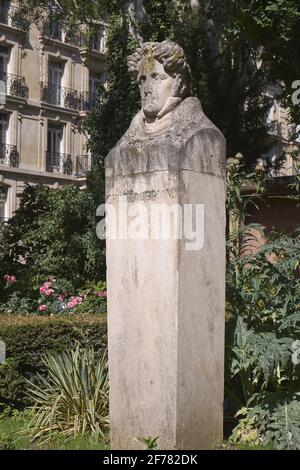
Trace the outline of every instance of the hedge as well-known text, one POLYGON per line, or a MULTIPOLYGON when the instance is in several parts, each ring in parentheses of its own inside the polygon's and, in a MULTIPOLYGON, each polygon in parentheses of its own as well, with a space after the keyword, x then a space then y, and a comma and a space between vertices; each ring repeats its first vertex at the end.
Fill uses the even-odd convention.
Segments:
POLYGON ((60 352, 72 348, 78 343, 83 346, 92 345, 96 351, 100 353, 107 347, 107 334, 106 315, 90 316, 85 315, 80 317, 61 316, 48 317, 0 316, 0 340, 4 342, 6 347, 6 363, 0 366, 0 409, 9 406, 20 409, 29 404, 26 394, 26 379, 35 381, 37 372, 45 374, 41 358, 47 352, 60 352))

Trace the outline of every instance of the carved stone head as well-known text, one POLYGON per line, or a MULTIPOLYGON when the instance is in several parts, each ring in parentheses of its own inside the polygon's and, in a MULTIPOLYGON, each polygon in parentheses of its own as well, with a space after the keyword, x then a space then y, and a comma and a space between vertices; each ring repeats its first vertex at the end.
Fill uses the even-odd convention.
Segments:
POLYGON ((189 82, 190 72, 183 49, 175 43, 167 40, 160 43, 156 42, 150 42, 146 43, 133 54, 128 57, 128 71, 138 80, 141 97, 142 109, 146 118, 153 119, 160 118, 178 105, 181 100, 190 94, 189 82))

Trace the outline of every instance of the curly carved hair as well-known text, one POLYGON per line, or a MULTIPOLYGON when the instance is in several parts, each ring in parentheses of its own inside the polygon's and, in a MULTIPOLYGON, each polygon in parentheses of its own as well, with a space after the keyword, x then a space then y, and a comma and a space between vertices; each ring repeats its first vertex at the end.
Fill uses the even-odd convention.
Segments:
POLYGON ((144 59, 145 61, 147 56, 151 55, 164 66, 165 71, 175 78, 177 77, 181 79, 181 84, 178 91, 178 96, 183 97, 187 96, 190 92, 190 69, 183 49, 177 44, 168 40, 161 42, 150 42, 144 43, 142 47, 137 49, 133 54, 128 57, 127 61, 129 73, 137 79, 140 64, 144 59))

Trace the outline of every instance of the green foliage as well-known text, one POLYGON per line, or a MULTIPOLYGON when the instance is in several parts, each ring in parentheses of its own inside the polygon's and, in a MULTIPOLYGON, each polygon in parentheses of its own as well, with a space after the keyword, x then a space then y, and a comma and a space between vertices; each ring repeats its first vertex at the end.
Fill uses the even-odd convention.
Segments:
POLYGON ((294 80, 300 80, 300 62, 298 52, 300 44, 299 30, 300 24, 300 6, 298 0, 253 0, 249 1, 239 0, 235 12, 236 26, 244 34, 247 39, 261 48, 261 58, 268 63, 273 80, 282 82, 282 93, 287 105, 291 108, 291 112, 294 122, 299 122, 300 113, 298 105, 293 105, 291 97, 293 90, 291 86, 294 80))
POLYGON ((158 41, 169 39, 178 42, 185 50, 192 72, 195 95, 199 97, 206 113, 221 130, 227 139, 228 155, 232 156, 241 151, 249 164, 256 161, 259 156, 275 144, 276 140, 267 133, 266 117, 271 103, 263 93, 269 81, 267 68, 257 68, 257 47, 249 44, 244 38, 242 29, 235 28, 234 19, 235 1, 218 2, 214 0, 201 3, 201 7, 196 13, 191 10, 190 2, 183 0, 176 2, 169 0, 163 2, 159 0, 145 0, 143 4, 145 11, 143 19, 133 18, 117 2, 109 20, 107 69, 109 79, 107 92, 102 91, 104 102, 96 108, 85 125, 91 137, 89 144, 93 154, 97 156, 99 165, 96 172, 103 181, 103 158, 116 143, 127 128, 135 112, 139 107, 138 86, 128 77, 126 61, 127 57, 137 46, 136 38, 132 38, 131 29, 135 30, 137 35, 145 41, 158 41))
POLYGON ((77 314, 101 314, 107 312, 106 291, 106 283, 101 281, 96 284, 92 283, 86 283, 83 288, 79 290, 79 295, 85 300, 77 306, 75 312, 77 314))
POLYGON ((244 416, 241 419, 240 417, 238 425, 234 429, 230 438, 230 442, 234 444, 241 444, 245 445, 258 446, 260 443, 258 428, 255 417, 249 417, 245 416, 247 412, 247 408, 242 408, 236 415, 236 417, 244 416))
MULTIPOLYGON (((270 444, 276 448, 297 448, 298 432, 298 419, 295 412, 298 408, 298 398, 295 392, 300 388, 299 347, 300 318, 299 314, 300 302, 300 281, 299 272, 300 236, 283 234, 275 236, 257 250, 256 234, 263 231, 262 227, 256 225, 240 226, 233 230, 228 240, 227 287, 226 389, 228 408, 235 410, 248 407, 244 417, 234 432, 233 440, 245 442, 253 437, 266 445, 270 444), (288 421, 286 426, 282 426, 284 415, 288 421)), ((230 186, 229 209, 233 208, 235 216, 244 222, 245 218, 245 202, 240 202, 243 179, 237 177, 231 166, 227 172, 230 186)))
POLYGON ((44 186, 27 186, 21 196, 19 207, 13 216, 4 227, 0 234, 0 281, 3 294, 1 301, 9 294, 9 289, 4 291, 4 274, 9 273, 16 275, 17 279, 14 290, 20 293, 19 297, 29 297, 29 291, 36 291, 35 297, 39 296, 38 289, 43 281, 51 277, 70 283, 75 288, 87 281, 97 281, 105 277, 105 262, 103 242, 98 239, 96 233, 96 205, 91 193, 83 191, 72 185, 68 185, 60 189, 50 189, 44 186))
POLYGON ((245 223, 248 207, 254 203, 254 197, 258 198, 265 193, 266 176, 264 168, 257 165, 254 171, 250 173, 245 163, 245 158, 241 153, 237 153, 235 157, 227 159, 226 184, 226 207, 232 224, 231 229, 235 234, 235 239, 240 225, 245 223), (242 188, 251 184, 255 191, 249 196, 242 194, 242 188))
POLYGON ((67 29, 73 30, 81 24, 86 24, 93 27, 95 19, 104 18, 110 10, 111 2, 107 0, 101 0, 89 2, 82 0, 61 0, 58 2, 51 0, 23 0, 20 3, 20 10, 23 16, 33 22, 40 24, 42 18, 45 18, 45 13, 49 15, 51 18, 55 19, 67 29))
MULTIPOLYGON (((102 191, 104 187, 103 159, 127 129, 133 116, 137 112, 139 105, 138 91, 135 83, 129 76, 127 69, 127 56, 131 54, 138 45, 130 35, 128 29, 128 19, 126 15, 113 14, 110 18, 109 31, 107 42, 108 53, 107 60, 107 70, 109 78, 108 91, 101 89, 102 99, 102 104, 95 108, 90 118, 88 118, 84 125, 90 136, 89 145, 91 152, 95 156, 96 164, 94 175, 98 180, 99 191, 102 183, 102 191)), ((99 200, 104 200, 104 193, 100 192, 99 196, 99 200)))
MULTIPOLYGON (((99 181, 103 181, 103 159, 125 131, 139 105, 138 86, 128 77, 126 61, 127 57, 141 41, 158 41, 169 39, 176 41, 184 48, 191 66, 195 93, 200 99, 206 113, 223 132, 227 140, 228 155, 232 156, 239 152, 243 153, 248 164, 252 163, 276 143, 276 139, 268 134, 266 118, 270 103, 264 92, 274 78, 286 81, 287 92, 291 94, 291 81, 299 78, 296 72, 291 73, 291 64, 300 64, 296 53, 298 41, 299 7, 296 0, 253 0, 249 2, 242 0, 211 0, 200 3, 200 8, 193 12, 190 0, 144 0, 140 2, 130 2, 98 0, 88 3, 83 0, 61 0, 50 13, 63 25, 76 31, 80 22, 89 28, 96 26, 94 21, 103 18, 109 23, 107 68, 109 80, 107 92, 101 88, 102 104, 98 105, 85 125, 91 137, 89 145, 98 163, 95 173, 99 181), (266 59, 258 66, 260 57, 266 59)), ((35 0, 25 0, 22 4, 24 16, 38 23, 41 17, 53 2, 46 0, 39 2, 35 0)), ((292 65, 293 72, 300 68, 292 65)))
MULTIPOLYGON (((250 433, 256 444, 259 442, 264 446, 270 445, 278 450, 285 449, 300 450, 300 393, 293 394, 284 392, 273 393, 254 395, 249 404, 251 407, 241 410, 241 414, 245 416, 241 421, 233 433, 236 442, 241 442, 241 433, 243 432, 245 422, 247 422, 247 426, 252 426, 252 433, 250 433)), ((244 436, 242 442, 245 442, 244 436)))
POLYGON ((16 311, 20 315, 26 315, 29 313, 36 312, 34 302, 29 298, 25 297, 21 292, 17 291, 13 291, 6 302, 0 306, 0 314, 14 314, 16 311))
POLYGON ((87 434, 85 435, 79 435, 73 438, 55 437, 45 443, 38 441, 33 443, 28 428, 29 423, 32 418, 31 412, 27 409, 21 412, 15 411, 9 416, 0 416, 0 450, 73 450, 104 450, 108 449, 107 443, 108 439, 107 435, 100 439, 95 439, 95 436, 87 434))
POLYGON ((158 444, 158 442, 159 436, 154 438, 153 439, 150 435, 149 437, 141 437, 137 439, 146 446, 146 449, 152 449, 152 450, 157 448, 158 444))
POLYGON ((75 350, 53 355, 48 353, 42 360, 47 372, 47 378, 37 374, 37 384, 29 383, 28 394, 33 404, 32 410, 33 418, 29 424, 34 440, 48 440, 54 435, 69 438, 77 435, 92 434, 103 437, 104 433, 108 426, 108 371, 107 356, 105 352, 100 360, 95 356, 93 348, 83 350, 79 346, 75 350))
POLYGON ((262 444, 270 443, 277 448, 298 448, 295 443, 299 442, 298 430, 299 426, 296 409, 299 415, 299 405, 295 402, 296 398, 295 391, 299 390, 300 382, 300 370, 298 364, 299 348, 296 352, 294 347, 300 331, 300 318, 299 314, 300 298, 299 261, 300 237, 294 238, 283 236, 268 244, 253 254, 236 259, 232 257, 228 267, 227 312, 229 319, 227 326, 227 373, 226 386, 228 399, 237 408, 246 405, 250 407, 247 416, 248 420, 254 417, 262 444), (288 426, 282 426, 285 417, 289 420, 288 426), (288 402, 282 403, 281 397, 289 397, 288 402), (257 404, 253 407, 254 396, 257 404))
POLYGON ((83 347, 92 346, 97 353, 106 350, 106 321, 104 317, 88 316, 84 315, 83 317, 78 316, 74 317, 27 317, 7 316, 0 318, 0 338, 6 345, 7 360, 5 364, 0 366, 0 409, 9 406, 21 408, 29 404, 25 391, 26 379, 33 381, 37 372, 45 376, 46 370, 41 357, 47 353, 59 353, 75 347, 78 343, 83 347))

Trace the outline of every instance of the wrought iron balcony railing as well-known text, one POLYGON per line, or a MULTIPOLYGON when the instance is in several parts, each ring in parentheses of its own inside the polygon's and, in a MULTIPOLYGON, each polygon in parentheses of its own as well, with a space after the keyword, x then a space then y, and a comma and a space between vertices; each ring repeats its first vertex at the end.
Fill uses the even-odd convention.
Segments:
POLYGON ((47 103, 65 108, 71 109, 79 111, 91 111, 97 104, 101 102, 101 97, 99 93, 85 92, 80 92, 71 88, 67 88, 62 86, 54 85, 50 83, 40 82, 41 92, 41 101, 47 103))
POLYGON ((12 145, 4 143, 0 143, 0 164, 6 165, 12 167, 17 167, 19 162, 19 157, 16 145, 12 145))
POLYGON ((72 162, 71 155, 68 154, 48 151, 46 153, 46 169, 48 172, 59 173, 69 175, 73 174, 72 173, 72 162))
POLYGON ((92 169, 92 156, 90 155, 79 155, 77 156, 76 157, 76 175, 79 176, 84 176, 89 175, 92 169))
POLYGON ((76 110, 80 110, 81 104, 81 98, 80 93, 76 90, 53 84, 49 83, 42 82, 40 83, 41 89, 41 101, 58 106, 62 107, 76 110))
POLYGON ((94 109, 97 104, 101 102, 101 98, 99 94, 100 93, 86 92, 82 92, 81 95, 81 110, 84 111, 92 111, 92 109, 94 109))
POLYGON ((4 90, 6 95, 15 96, 27 99, 28 97, 29 90, 24 77, 3 72, 0 71, 0 82, 4 83, 4 90))
POLYGON ((29 25, 29 21, 25 18, 20 8, 8 1, 1 1, 0 8, 0 23, 20 29, 24 30, 28 29, 29 25))

